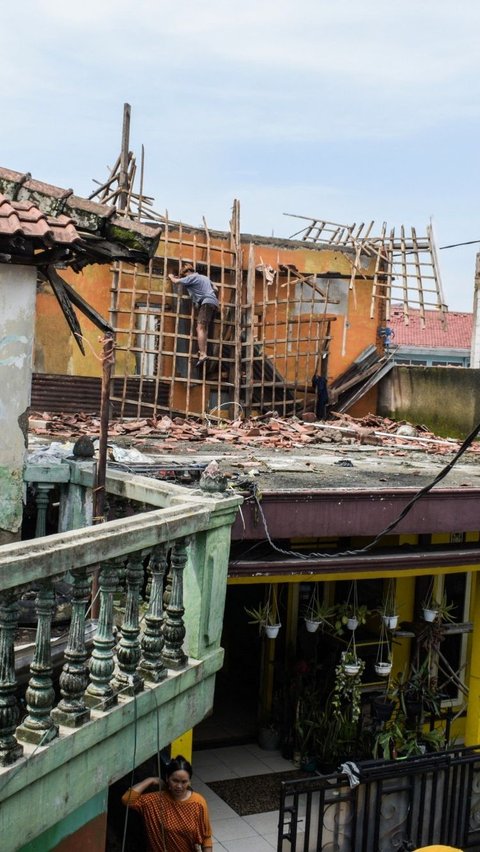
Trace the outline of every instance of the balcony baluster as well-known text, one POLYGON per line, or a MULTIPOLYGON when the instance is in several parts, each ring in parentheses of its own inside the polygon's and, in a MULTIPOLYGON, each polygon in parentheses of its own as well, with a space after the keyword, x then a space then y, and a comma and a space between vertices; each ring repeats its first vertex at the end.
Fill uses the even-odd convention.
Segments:
POLYGON ((117 703, 117 695, 110 683, 113 675, 115 666, 113 650, 116 642, 113 632, 113 597, 118 584, 119 569, 124 561, 115 559, 103 564, 101 569, 99 582, 100 608, 97 632, 94 639, 94 648, 90 663, 90 682, 84 696, 85 704, 89 707, 101 710, 107 710, 117 703))
POLYGON ((7 766, 13 763, 23 755, 23 747, 18 743, 14 734, 19 716, 19 710, 16 695, 15 664, 14 653, 14 639, 18 618, 18 607, 14 593, 4 593, 0 599, 0 738, 0 766, 7 766))
POLYGON ((35 497, 37 512, 35 533, 35 537, 37 538, 45 536, 46 532, 46 521, 49 503, 50 493, 54 487, 54 483, 44 482, 45 483, 40 482, 35 485, 36 492, 35 497))
POLYGON ((124 695, 133 695, 143 690, 144 681, 137 669, 140 662, 141 654, 139 616, 139 606, 140 592, 144 578, 143 553, 139 552, 129 555, 126 574, 127 590, 124 616, 121 629, 121 637, 117 650, 117 660, 118 668, 111 684, 113 689, 124 695))
POLYGON ((90 711, 85 707, 84 694, 88 684, 88 672, 86 664, 88 655, 85 640, 85 614, 90 592, 90 579, 83 569, 75 570, 71 572, 73 580, 72 603, 72 612, 68 642, 65 652, 66 661, 59 679, 62 698, 57 706, 52 712, 52 717, 56 723, 69 727, 78 727, 90 719, 90 711))
POLYGON ((164 639, 162 630, 163 620, 163 588, 164 578, 167 567, 167 548, 165 544, 153 549, 150 558, 148 568, 149 581, 148 586, 150 590, 148 611, 145 617, 145 627, 141 643, 143 655, 139 670, 147 682, 157 683, 166 677, 167 671, 162 659, 162 652, 164 645, 164 639))
POLYGON ((174 669, 182 668, 187 663, 187 657, 183 651, 183 641, 185 636, 183 596, 183 573, 187 559, 187 552, 186 547, 189 539, 183 538, 176 541, 173 546, 171 553, 171 576, 172 582, 170 595, 166 610, 166 615, 163 627, 163 632, 165 643, 162 654, 165 665, 169 668, 174 669))
POLYGON ((35 603, 35 608, 37 619, 37 627, 34 656, 30 668, 31 675, 26 693, 26 702, 28 714, 21 724, 17 729, 17 737, 27 742, 43 745, 55 738, 58 733, 58 728, 55 724, 51 714, 55 698, 52 678, 53 672, 51 654, 51 623, 55 606, 53 584, 49 581, 42 581, 39 585, 35 603))

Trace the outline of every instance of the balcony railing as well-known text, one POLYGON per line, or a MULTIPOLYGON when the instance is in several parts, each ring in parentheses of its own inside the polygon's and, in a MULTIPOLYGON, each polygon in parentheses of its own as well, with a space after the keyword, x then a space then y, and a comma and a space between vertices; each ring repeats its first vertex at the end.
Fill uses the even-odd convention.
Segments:
MULTIPOLYGON (((0 818, 3 851, 18 849, 18 814, 29 814, 23 844, 72 812, 151 755, 200 721, 212 706, 215 674, 222 665, 223 652, 220 647, 231 527, 239 505, 238 497, 206 494, 124 473, 107 477, 107 491, 150 508, 132 516, 0 547, 0 818), (15 664, 19 598, 33 587, 35 594, 36 633, 32 650, 28 685, 23 697, 15 664), (55 606, 55 583, 66 578, 71 587, 71 615, 60 676, 54 678, 52 623, 55 606), (87 641, 93 627, 88 615, 92 576, 97 575, 99 614, 93 628, 93 645, 87 641), (121 584, 124 591, 123 616, 118 633, 114 622, 114 599, 121 584)), ((62 482, 61 516, 63 525, 86 514, 83 510, 75 515, 79 492, 87 493, 94 483, 91 465, 64 464, 27 470, 27 480, 45 485, 36 492, 45 496, 47 482, 62 482)), ((39 503, 41 528, 45 501, 39 503)))

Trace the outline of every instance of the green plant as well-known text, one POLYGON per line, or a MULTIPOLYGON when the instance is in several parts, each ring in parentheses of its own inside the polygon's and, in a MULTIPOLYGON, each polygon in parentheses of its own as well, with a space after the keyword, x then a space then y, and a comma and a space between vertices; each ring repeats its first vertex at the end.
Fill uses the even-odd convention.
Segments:
POLYGON ((335 634, 339 635, 344 632, 348 621, 351 618, 356 618, 358 622, 359 626, 365 624, 370 613, 370 610, 364 605, 356 606, 350 603, 344 603, 336 605, 334 613, 335 615, 334 626, 335 634))
POLYGON ((303 612, 303 616, 306 620, 310 620, 316 622, 322 622, 330 626, 331 626, 330 620, 335 613, 335 608, 323 602, 312 599, 307 605, 303 612))
POLYGON ((346 708, 352 722, 357 722, 360 717, 361 709, 361 679, 365 666, 365 662, 357 658, 355 650, 343 652, 341 660, 335 669, 335 680, 331 703, 333 715, 340 717, 346 708), (358 666, 358 671, 352 675, 347 672, 347 666, 354 665, 358 666))
POLYGON ((385 723, 384 729, 375 735, 373 750, 373 757, 377 759, 382 756, 386 759, 407 758, 413 755, 424 754, 426 750, 440 751, 446 747, 445 734, 437 728, 427 732, 420 732, 407 726, 404 717, 400 715, 385 723))
POLYGON ((269 585, 268 590, 267 598, 264 603, 260 603, 257 607, 245 608, 245 612, 250 616, 249 624, 258 624, 260 632, 266 626, 276 626, 280 624, 280 617, 278 607, 276 589, 269 585))
POLYGON ((398 698, 402 712, 405 716, 416 715, 420 716, 426 711, 440 716, 441 704, 441 696, 439 692, 437 678, 430 673, 430 658, 428 654, 418 668, 412 664, 408 672, 399 674, 393 683, 392 695, 398 698))
POLYGON ((448 621, 449 622, 455 622, 455 617, 450 613, 456 608, 454 603, 447 603, 447 599, 445 594, 440 600, 436 600, 433 596, 428 595, 421 605, 422 609, 436 612, 436 620, 442 622, 448 621))

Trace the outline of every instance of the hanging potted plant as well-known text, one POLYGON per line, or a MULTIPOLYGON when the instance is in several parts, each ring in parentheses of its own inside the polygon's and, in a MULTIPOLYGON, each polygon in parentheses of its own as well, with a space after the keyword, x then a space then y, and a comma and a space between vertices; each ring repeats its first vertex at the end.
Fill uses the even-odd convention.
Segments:
POLYGON ((321 601, 320 601, 317 584, 315 584, 312 594, 305 608, 303 615, 307 631, 312 633, 317 631, 321 624, 325 624, 331 627, 330 619, 335 612, 334 608, 321 601))
POLYGON ((335 670, 335 682, 332 697, 332 706, 333 714, 337 717, 341 716, 346 707, 350 715, 352 722, 357 722, 360 717, 361 709, 361 677, 365 667, 365 662, 357 657, 354 639, 354 634, 352 634, 352 640, 348 649, 342 653, 340 661, 335 670))
POLYGON ((353 633, 360 625, 364 625, 370 612, 366 606, 358 604, 357 582, 353 580, 346 602, 335 606, 336 616, 334 627, 337 634, 341 634, 346 629, 351 630, 353 633))
POLYGON ((268 638, 273 639, 277 637, 281 626, 277 598, 277 591, 275 586, 269 585, 268 590, 267 599, 265 603, 259 605, 255 608, 245 608, 246 613, 250 616, 249 624, 257 624, 259 628, 259 632, 263 631, 268 638))
POLYGON ((428 595, 426 599, 421 603, 422 609, 423 619, 428 623, 447 621, 452 622, 456 619, 450 613, 455 607, 454 603, 448 604, 445 594, 440 600, 436 600, 432 595, 428 595))
POLYGON ((391 649, 390 642, 387 633, 387 628, 384 622, 382 621, 380 629, 380 634, 375 664, 374 665, 375 673, 382 678, 389 677, 392 669, 391 649))
POLYGON ((398 615, 396 610, 395 591, 394 579, 389 579, 388 582, 387 589, 380 613, 382 618, 382 621, 386 628, 390 630, 395 630, 398 625, 398 615))

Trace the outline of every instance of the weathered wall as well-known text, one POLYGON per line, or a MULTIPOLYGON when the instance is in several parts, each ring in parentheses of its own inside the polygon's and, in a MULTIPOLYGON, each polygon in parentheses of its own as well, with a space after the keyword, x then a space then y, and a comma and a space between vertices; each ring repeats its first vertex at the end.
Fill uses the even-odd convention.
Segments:
POLYGON ((32 841, 21 847, 20 852, 73 852, 103 852, 106 840, 106 831, 108 790, 106 789, 88 801, 67 818, 61 821, 32 841))
POLYGON ((36 288, 36 269, 24 266, 13 266, 2 263, 0 270, 0 432, 9 439, 0 441, 0 544, 5 544, 17 537, 21 526, 23 505, 23 469, 26 443, 27 411, 30 400, 36 288))
POLYGON ((438 435, 461 438, 466 436, 480 420, 480 370, 476 369, 437 367, 394 367, 379 385, 378 413, 382 415, 424 424, 438 435))

